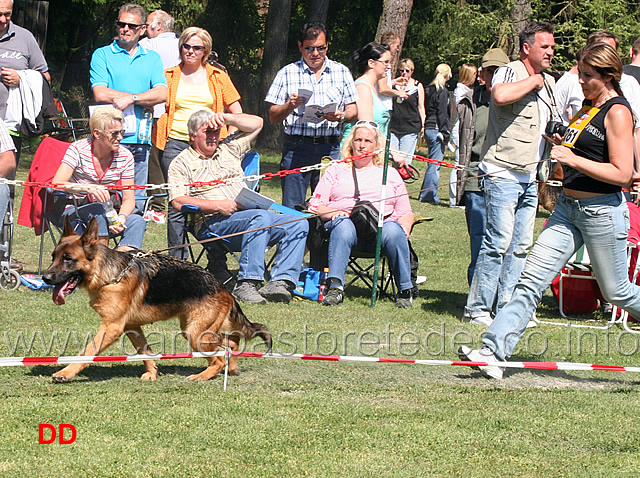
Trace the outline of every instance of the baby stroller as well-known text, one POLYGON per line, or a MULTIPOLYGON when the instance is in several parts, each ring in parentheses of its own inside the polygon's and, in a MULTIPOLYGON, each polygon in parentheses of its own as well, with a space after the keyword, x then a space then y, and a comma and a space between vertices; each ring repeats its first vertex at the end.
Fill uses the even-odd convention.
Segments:
POLYGON ((10 269, 11 259, 11 253, 13 233, 13 200, 10 200, 8 208, 2 216, 2 225, 0 233, 0 287, 7 290, 14 290, 18 288, 21 282, 20 275, 17 271, 10 269))

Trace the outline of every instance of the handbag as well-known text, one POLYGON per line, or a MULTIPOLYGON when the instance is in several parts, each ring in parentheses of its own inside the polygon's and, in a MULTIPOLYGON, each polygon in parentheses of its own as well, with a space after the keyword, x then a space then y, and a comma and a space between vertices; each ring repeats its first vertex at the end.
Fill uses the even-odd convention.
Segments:
POLYGON ((358 238, 363 239, 371 239, 377 235, 378 229, 378 220, 379 212, 375 206, 369 201, 360 200, 360 193, 357 178, 356 169, 354 166, 352 170, 354 181, 356 202, 349 216, 355 227, 358 238))

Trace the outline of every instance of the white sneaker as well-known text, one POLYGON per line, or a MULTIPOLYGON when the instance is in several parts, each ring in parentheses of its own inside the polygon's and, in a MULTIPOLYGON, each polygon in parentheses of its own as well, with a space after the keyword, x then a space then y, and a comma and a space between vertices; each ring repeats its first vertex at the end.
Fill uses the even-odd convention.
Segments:
MULTIPOLYGON (((478 350, 473 350, 466 346, 461 346, 458 350, 458 356, 464 361, 487 363, 500 361, 488 347, 484 346, 478 350)), ((471 368, 477 369, 484 375, 489 378, 499 379, 503 379, 504 368, 493 365, 487 365, 483 366, 475 366, 471 368)))
POLYGON ((471 323, 481 325, 488 327, 493 323, 493 320, 489 315, 473 317, 466 312, 462 316, 462 322, 471 323))
POLYGON ((532 317, 528 323, 526 328, 532 328, 537 327, 539 322, 536 316, 535 311, 532 317))

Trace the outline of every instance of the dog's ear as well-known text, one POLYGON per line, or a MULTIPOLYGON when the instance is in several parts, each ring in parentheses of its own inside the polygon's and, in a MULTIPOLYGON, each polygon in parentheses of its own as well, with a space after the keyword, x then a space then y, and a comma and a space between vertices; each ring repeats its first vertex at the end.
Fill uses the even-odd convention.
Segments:
POLYGON ((65 236, 69 236, 78 235, 74 229, 72 225, 68 215, 65 215, 64 223, 64 227, 63 231, 64 231, 63 235, 65 236))
POLYGON ((87 228, 82 235, 81 240, 84 252, 88 260, 92 260, 94 258, 98 248, 98 224, 95 217, 91 219, 87 228))

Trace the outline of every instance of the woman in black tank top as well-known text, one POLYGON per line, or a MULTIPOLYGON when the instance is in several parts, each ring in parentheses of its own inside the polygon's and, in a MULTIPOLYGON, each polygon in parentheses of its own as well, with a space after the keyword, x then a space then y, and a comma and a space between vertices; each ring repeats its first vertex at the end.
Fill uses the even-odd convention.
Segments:
MULTIPOLYGON (((629 211, 620 189, 631 185, 633 170, 633 117, 629 105, 622 95, 619 85, 622 69, 622 62, 615 49, 605 43, 595 43, 586 47, 579 63, 580 82, 585 96, 584 106, 571 121, 564 137, 554 134, 551 157, 563 165, 565 175, 564 192, 560 196, 553 212, 531 251, 510 302, 502 308, 483 337, 483 347, 480 351, 464 350, 459 352, 465 357, 504 360, 510 356, 533 314, 543 293, 575 252, 584 244, 589 254, 592 266, 603 296, 611 303, 630 312, 634 317, 640 317, 640 287, 629 282, 627 266, 627 234, 629 226, 629 211)), ((484 371, 495 377, 502 375, 501 368, 496 366, 484 371)))

